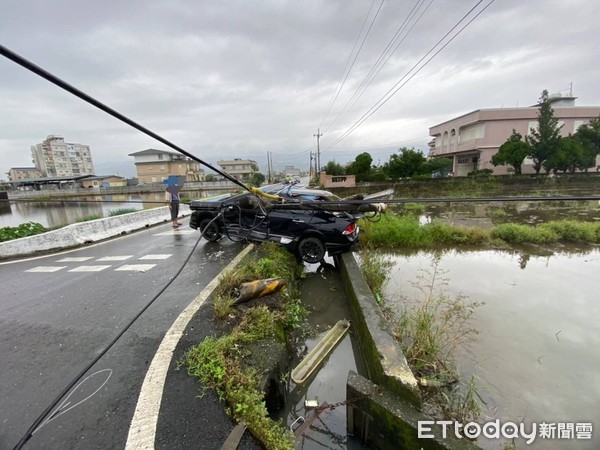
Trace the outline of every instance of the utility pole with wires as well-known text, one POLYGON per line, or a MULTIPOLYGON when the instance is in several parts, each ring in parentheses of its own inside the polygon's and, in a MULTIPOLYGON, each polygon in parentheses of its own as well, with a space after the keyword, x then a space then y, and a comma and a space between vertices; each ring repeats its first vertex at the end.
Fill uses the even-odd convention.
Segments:
POLYGON ((313 136, 317 138, 317 149, 316 164, 317 170, 316 168, 317 173, 316 175, 318 176, 320 172, 321 167, 320 164, 320 137, 323 135, 320 133, 320 129, 318 129, 317 134, 313 135, 313 136))
POLYGON ((309 163, 309 182, 312 181, 313 175, 313 153, 311 150, 310 154, 309 163))

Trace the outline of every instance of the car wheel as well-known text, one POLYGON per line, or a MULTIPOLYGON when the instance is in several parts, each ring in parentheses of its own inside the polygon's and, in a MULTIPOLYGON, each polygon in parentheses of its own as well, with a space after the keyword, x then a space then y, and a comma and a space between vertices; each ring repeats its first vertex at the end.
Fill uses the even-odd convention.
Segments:
POLYGON ((324 245, 320 239, 315 237, 306 237, 300 241, 298 247, 298 251, 300 258, 304 261, 308 263, 318 263, 324 258, 326 250, 324 245))
POLYGON ((216 241, 221 238, 222 235, 218 226, 213 220, 211 224, 211 219, 204 219, 199 223, 199 228, 203 236, 207 241, 212 242, 216 241))

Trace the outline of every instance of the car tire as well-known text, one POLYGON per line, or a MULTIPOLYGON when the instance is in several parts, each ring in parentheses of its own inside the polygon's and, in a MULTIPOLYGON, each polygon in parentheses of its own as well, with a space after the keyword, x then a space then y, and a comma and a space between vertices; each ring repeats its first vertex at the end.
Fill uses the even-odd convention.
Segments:
POLYGON ((325 247, 323 243, 319 238, 310 236, 303 239, 299 242, 297 250, 300 257, 302 261, 309 263, 317 263, 323 260, 325 256, 326 251, 325 247))
POLYGON ((218 224, 216 224, 213 220, 211 224, 211 219, 204 219, 199 223, 199 228, 203 236, 207 241, 212 242, 216 241, 222 237, 222 234, 219 228, 218 224))

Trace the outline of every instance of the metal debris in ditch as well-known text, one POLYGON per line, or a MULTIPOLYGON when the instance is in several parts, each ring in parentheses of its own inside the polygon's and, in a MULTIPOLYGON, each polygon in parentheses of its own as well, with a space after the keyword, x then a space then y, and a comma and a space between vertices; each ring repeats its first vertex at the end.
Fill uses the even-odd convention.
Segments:
POLYGON ((296 367, 290 375, 295 384, 303 384, 310 376, 321 364, 345 334, 350 326, 350 322, 344 319, 337 322, 325 335, 317 344, 296 367))
POLYGON ((281 278, 271 278, 267 279, 257 280, 240 284, 238 288, 234 289, 234 295, 236 298, 234 304, 237 304, 268 295, 283 290, 286 286, 285 281, 281 278))
POLYGON ((328 409, 330 405, 326 402, 324 402, 317 408, 315 408, 314 412, 310 417, 306 418, 304 416, 300 416, 290 425, 290 429, 295 435, 297 440, 301 436, 302 436, 314 421, 324 410, 328 409), (295 426, 299 424, 299 426, 295 426))

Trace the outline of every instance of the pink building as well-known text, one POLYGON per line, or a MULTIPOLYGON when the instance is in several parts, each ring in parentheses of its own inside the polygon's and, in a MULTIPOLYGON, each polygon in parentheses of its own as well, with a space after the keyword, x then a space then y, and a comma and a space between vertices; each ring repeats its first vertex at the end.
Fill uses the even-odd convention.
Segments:
MULTIPOLYGON (((429 134, 434 138, 430 143, 430 149, 429 156, 447 157, 453 160, 452 171, 455 176, 466 176, 469 172, 479 169, 493 169, 495 174, 507 174, 508 166, 493 166, 491 158, 512 133, 513 129, 520 133, 523 137, 529 134, 529 129, 537 127, 537 117, 539 110, 539 104, 529 107, 480 109, 455 118, 430 128, 429 134)), ((575 97, 565 97, 556 95, 550 98, 555 117, 559 120, 562 135, 567 136, 577 130, 581 125, 586 124, 592 119, 600 116, 600 107, 575 107, 575 97)), ((522 167, 523 174, 534 173, 531 160, 526 159, 522 167)), ((597 160, 597 165, 600 165, 600 156, 597 160)))

